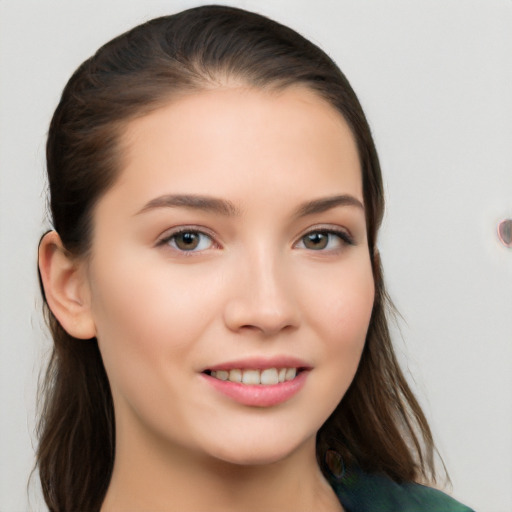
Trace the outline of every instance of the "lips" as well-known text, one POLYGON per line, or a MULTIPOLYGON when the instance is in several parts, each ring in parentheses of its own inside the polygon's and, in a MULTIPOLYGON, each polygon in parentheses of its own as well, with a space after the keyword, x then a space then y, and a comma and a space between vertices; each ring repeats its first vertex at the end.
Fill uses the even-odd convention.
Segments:
POLYGON ((256 358, 233 361, 216 365, 206 369, 202 372, 202 376, 211 387, 231 399, 244 405, 260 407, 270 407, 287 401, 300 391, 305 383, 307 376, 312 368, 303 361, 289 357, 278 357, 280 358, 266 359, 256 358))

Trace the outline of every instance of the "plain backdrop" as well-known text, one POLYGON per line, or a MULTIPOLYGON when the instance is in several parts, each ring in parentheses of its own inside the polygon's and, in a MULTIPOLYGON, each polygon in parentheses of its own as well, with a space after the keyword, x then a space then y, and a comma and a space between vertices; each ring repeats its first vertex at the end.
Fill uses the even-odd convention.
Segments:
MULTIPOLYGON (((512 215, 512 4, 510 0, 239 0, 225 3, 261 12, 295 28, 327 51, 339 64, 360 97, 374 133, 384 173, 388 207, 379 243, 389 290, 404 319, 393 329, 397 351, 430 422, 454 486, 447 491, 480 512, 508 512, 512 511, 512 250, 500 244, 496 235, 497 222, 512 215)), ((44 147, 47 127, 63 86, 75 68, 108 39, 145 20, 200 4, 196 1, 158 0, 0 0, 0 511, 5 512, 45 511, 36 477, 27 489, 33 456, 37 377, 50 347, 41 318, 35 254, 39 238, 48 225, 45 217, 44 147)))

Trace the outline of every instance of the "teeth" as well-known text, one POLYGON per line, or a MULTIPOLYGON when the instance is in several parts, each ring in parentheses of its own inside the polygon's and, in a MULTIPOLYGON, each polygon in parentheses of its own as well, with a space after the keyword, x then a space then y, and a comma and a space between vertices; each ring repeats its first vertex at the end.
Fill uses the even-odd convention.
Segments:
POLYGON ((249 369, 245 370, 239 369, 233 369, 229 371, 223 370, 212 371, 211 376, 220 380, 241 383, 249 385, 273 385, 294 379, 297 374, 297 368, 269 368, 264 370, 257 370, 249 369))
POLYGON ((234 369, 229 371, 229 380, 233 382, 242 382, 242 373, 240 369, 234 369))
POLYGON ((291 380, 296 377, 296 368, 289 368, 286 370, 285 379, 286 381, 291 380))
POLYGON ((260 384, 260 371, 256 370, 244 370, 242 374, 242 383, 250 385, 255 385, 260 384))
POLYGON ((269 369, 265 369, 265 370, 261 372, 260 380, 261 384, 265 385, 269 385, 276 384, 279 382, 277 369, 273 368, 269 369))
POLYGON ((216 377, 221 380, 228 380, 229 374, 229 372, 221 370, 220 370, 216 372, 216 377))

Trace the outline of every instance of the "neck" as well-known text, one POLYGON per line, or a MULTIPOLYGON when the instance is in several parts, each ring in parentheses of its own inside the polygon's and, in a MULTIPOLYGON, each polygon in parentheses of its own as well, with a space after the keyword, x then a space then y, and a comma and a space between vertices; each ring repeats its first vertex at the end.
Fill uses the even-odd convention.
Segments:
POLYGON ((280 512, 295 511, 343 511, 333 491, 321 473, 316 462, 315 439, 311 438, 284 459, 266 464, 252 465, 234 464, 193 452, 182 447, 170 446, 168 442, 155 439, 141 441, 126 435, 118 435, 116 442, 116 456, 112 478, 100 512, 107 512, 151 510, 168 511, 186 511, 208 510, 212 512, 231 510, 242 510, 249 512, 276 510, 280 512))

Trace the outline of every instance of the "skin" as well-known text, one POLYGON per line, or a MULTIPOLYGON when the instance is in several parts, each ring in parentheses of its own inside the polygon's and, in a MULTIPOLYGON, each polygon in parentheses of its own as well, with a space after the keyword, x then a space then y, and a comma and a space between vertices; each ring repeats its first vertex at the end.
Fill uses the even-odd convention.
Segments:
POLYGON ((366 234, 360 163, 351 131, 339 113, 309 90, 295 86, 276 93, 241 87, 225 87, 184 96, 142 118, 130 122, 123 135, 124 164, 117 181, 96 204, 91 254, 85 261, 68 259, 55 233, 46 236, 41 249, 41 271, 50 306, 66 330, 79 337, 97 337, 112 390, 116 417, 116 456, 113 476, 101 511, 160 510, 209 510, 280 511, 343 510, 315 463, 315 434, 343 397, 354 376, 364 344, 374 298, 374 286, 366 234), (290 399, 276 406, 258 407, 243 405, 218 392, 204 380, 203 369, 238 358, 287 356, 298 357, 310 367, 303 388, 290 399), (205 196, 229 202, 229 211, 211 211, 189 206, 155 206, 155 199, 170 194, 205 196), (351 204, 337 204, 318 213, 296 214, 308 201, 349 195, 351 204), (175 229, 202 232, 196 249, 185 251, 175 229), (321 243, 312 244, 305 234, 320 232, 321 243), (342 233, 327 235, 326 229, 342 233))

